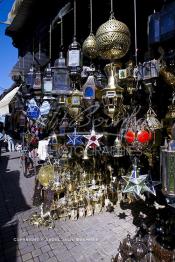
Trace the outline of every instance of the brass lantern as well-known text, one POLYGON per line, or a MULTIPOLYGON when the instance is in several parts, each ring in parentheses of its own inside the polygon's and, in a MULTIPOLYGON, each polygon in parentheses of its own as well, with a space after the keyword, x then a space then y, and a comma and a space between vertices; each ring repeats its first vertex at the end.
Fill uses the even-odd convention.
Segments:
POLYGON ((107 72, 108 76, 108 82, 107 86, 103 89, 102 101, 104 106, 104 112, 113 120, 114 120, 115 112, 116 114, 117 110, 121 110, 123 107, 123 97, 122 92, 123 94, 123 90, 120 86, 119 87, 117 83, 116 68, 118 66, 112 63, 105 66, 105 71, 107 72))
POLYGON ((90 58, 91 59, 92 59, 96 58, 98 53, 97 52, 96 43, 96 39, 93 33, 90 33, 88 37, 87 37, 83 43, 82 50, 84 55, 90 58))
POLYGON ((104 59, 110 59, 110 60, 123 58, 129 49, 130 43, 130 33, 128 27, 123 23, 115 19, 115 18, 112 14, 109 20, 100 26, 97 31, 96 36, 97 53, 104 59))
POLYGON ((81 102, 83 97, 83 93, 77 89, 75 88, 72 92, 72 93, 67 99, 68 109, 69 113, 73 119, 74 118, 75 118, 80 114, 81 110, 81 102))

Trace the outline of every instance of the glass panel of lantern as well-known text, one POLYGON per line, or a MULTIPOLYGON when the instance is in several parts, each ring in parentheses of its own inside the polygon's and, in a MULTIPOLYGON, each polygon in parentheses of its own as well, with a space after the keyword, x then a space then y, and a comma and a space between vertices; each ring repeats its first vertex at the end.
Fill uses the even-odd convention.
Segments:
POLYGON ((49 66, 46 70, 46 74, 44 78, 43 79, 43 92, 46 93, 51 93, 52 91, 52 72, 50 67, 49 66))
POLYGON ((29 71, 26 76, 25 81, 27 86, 32 87, 33 87, 34 82, 35 78, 35 73, 34 68, 32 65, 29 71))
POLYGON ((52 67, 53 77, 53 93, 62 94, 68 94, 70 91, 70 82, 68 69, 66 65, 65 59, 63 55, 63 52, 60 52, 59 57, 55 62, 54 67, 52 67))

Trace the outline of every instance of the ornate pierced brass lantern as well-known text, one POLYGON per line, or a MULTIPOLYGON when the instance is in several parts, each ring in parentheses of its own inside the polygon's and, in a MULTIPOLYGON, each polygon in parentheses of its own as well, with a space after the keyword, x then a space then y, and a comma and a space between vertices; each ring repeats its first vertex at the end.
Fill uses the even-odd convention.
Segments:
POLYGON ((96 39, 93 33, 90 33, 88 37, 87 37, 83 43, 82 50, 84 55, 90 58, 91 59, 92 59, 96 58, 98 54, 97 51, 96 43, 96 39))
POLYGON ((115 18, 112 14, 109 20, 100 26, 97 31, 96 36, 97 53, 104 59, 111 59, 109 60, 119 59, 123 57, 127 52, 129 48, 130 44, 130 33, 128 27, 123 23, 115 19, 115 18))

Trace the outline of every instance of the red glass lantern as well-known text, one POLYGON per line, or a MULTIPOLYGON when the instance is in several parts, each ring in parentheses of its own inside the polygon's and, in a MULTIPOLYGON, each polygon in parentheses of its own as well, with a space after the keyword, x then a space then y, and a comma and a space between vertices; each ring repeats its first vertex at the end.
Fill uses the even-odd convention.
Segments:
POLYGON ((135 134, 132 130, 128 130, 125 134, 125 136, 124 136, 126 141, 129 143, 133 143, 135 139, 135 134))
POLYGON ((137 140, 141 143, 147 143, 150 139, 150 133, 149 132, 145 130, 142 130, 138 132, 137 135, 137 140))

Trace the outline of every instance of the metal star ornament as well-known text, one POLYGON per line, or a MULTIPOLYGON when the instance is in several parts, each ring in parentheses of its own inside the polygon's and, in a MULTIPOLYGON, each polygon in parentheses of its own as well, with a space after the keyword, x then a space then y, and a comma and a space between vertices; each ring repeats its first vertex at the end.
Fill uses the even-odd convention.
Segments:
POLYGON ((95 148, 100 146, 99 142, 98 140, 104 135, 100 134, 96 134, 95 129, 94 131, 94 126, 91 131, 90 135, 84 135, 85 138, 88 139, 88 144, 87 142, 86 148, 90 148, 95 149, 95 148))
POLYGON ((71 135, 67 135, 69 139, 67 143, 69 145, 71 145, 75 147, 83 144, 82 137, 82 136, 77 134, 76 129, 77 128, 75 128, 73 133, 71 135))
POLYGON ((152 191, 150 187, 148 185, 147 179, 148 175, 139 175, 140 171, 137 167, 137 163, 136 162, 133 166, 133 170, 131 171, 131 175, 129 176, 122 176, 122 177, 127 183, 125 189, 124 187, 123 193, 131 193, 139 197, 141 197, 141 196, 144 192, 148 192, 152 193, 152 191))

